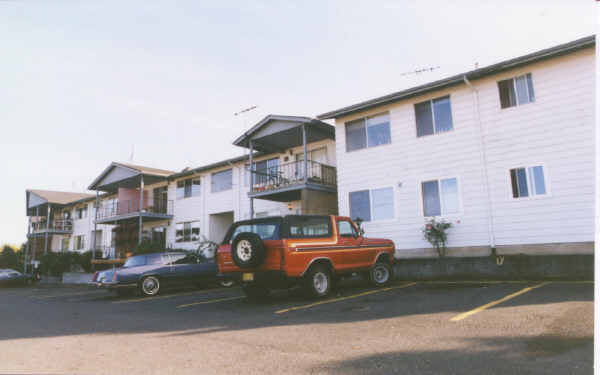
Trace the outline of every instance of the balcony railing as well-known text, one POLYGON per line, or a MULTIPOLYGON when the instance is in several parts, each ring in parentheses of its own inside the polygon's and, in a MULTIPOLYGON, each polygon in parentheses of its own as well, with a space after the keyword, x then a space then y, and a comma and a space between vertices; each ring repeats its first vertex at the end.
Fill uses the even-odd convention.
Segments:
POLYGON ((275 166, 252 171, 253 181, 250 191, 255 192, 280 189, 286 187, 297 184, 307 182, 334 187, 337 185, 336 168, 328 165, 313 161, 307 161, 306 179, 304 172, 304 161, 297 161, 289 163, 282 164, 275 166))
POLYGON ((48 226, 48 222, 44 221, 36 222, 32 223, 32 233, 37 233, 49 231, 70 232, 73 230, 73 223, 71 219, 57 219, 50 222, 48 226))
POLYGON ((108 204, 101 205, 98 211, 98 219, 103 219, 140 212, 145 213, 172 215, 173 209, 173 201, 171 200, 154 199, 144 204, 140 211, 139 199, 135 200, 116 201, 108 204))

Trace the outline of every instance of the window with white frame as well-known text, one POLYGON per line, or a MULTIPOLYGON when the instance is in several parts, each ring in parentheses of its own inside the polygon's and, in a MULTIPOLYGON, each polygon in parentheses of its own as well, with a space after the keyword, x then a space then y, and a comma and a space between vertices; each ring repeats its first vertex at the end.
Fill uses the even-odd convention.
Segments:
POLYGON ((212 173, 211 178, 211 192, 219 192, 229 190, 231 190, 233 185, 232 180, 233 175, 232 172, 232 168, 224 171, 212 173))
POLYGON ((453 124, 450 99, 450 95, 442 97, 414 104, 417 132, 417 137, 429 135, 442 132, 453 130, 453 124))
POLYGON ((458 182, 458 178, 447 178, 445 179, 433 180, 422 182, 421 186, 422 190, 423 211, 424 217, 442 216, 456 214, 460 212, 460 204, 458 182))
POLYGON ((512 192, 513 198, 519 198, 546 195, 547 193, 546 182, 544 170, 543 166, 532 166, 528 167, 523 167, 510 169, 510 173, 512 192))
POLYGON ((70 241, 71 240, 67 237, 61 239, 61 250, 62 252, 66 252, 69 251, 70 241))
POLYGON ((178 181, 177 183, 176 198, 179 199, 187 198, 197 196, 199 196, 201 191, 201 181, 199 177, 197 178, 192 178, 178 181))
POLYGON ((74 250, 81 250, 85 249, 85 236, 83 235, 77 235, 73 237, 75 241, 74 246, 74 250))
POLYGON ((390 126, 389 113, 382 114, 350 121, 345 124, 346 136, 346 148, 347 152, 391 143, 390 126))
POLYGON ((527 74, 504 80, 498 82, 498 86, 501 106, 502 109, 528 103, 535 101, 535 97, 531 73, 527 73, 527 74))
POLYGON ((86 206, 80 207, 79 206, 76 210, 75 217, 77 219, 82 219, 87 217, 87 213, 88 209, 87 204, 86 206))
POLYGON ((192 242, 199 241, 200 237, 200 221, 195 221, 193 222, 185 222, 176 224, 176 243, 187 242, 192 242))
POLYGON ((392 187, 357 191, 349 193, 349 197, 351 218, 355 219, 359 218, 364 222, 390 219, 394 219, 394 192, 392 187))

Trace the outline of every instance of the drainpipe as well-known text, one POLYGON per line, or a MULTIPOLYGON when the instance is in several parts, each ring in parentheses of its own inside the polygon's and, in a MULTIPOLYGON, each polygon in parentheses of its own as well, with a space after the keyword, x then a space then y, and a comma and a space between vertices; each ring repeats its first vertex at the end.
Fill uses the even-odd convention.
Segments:
POLYGON ((28 255, 30 251, 30 244, 31 224, 31 216, 29 216, 29 211, 28 214, 28 219, 27 236, 27 240, 25 252, 24 261, 24 274, 28 273, 27 272, 27 261, 28 255))
MULTIPOLYGON (((254 177, 253 158, 253 144, 251 138, 249 141, 250 154, 249 152, 250 175, 250 192, 253 192, 254 177)), ((254 219, 254 200, 251 196, 250 201, 250 219, 254 219)))
MULTIPOLYGON (((93 242, 92 255, 92 259, 96 259, 95 258, 97 247, 97 221, 98 217, 99 201, 99 192, 100 191, 96 190, 96 196, 94 214, 94 227, 93 242)), ((91 267, 92 271, 95 271, 95 265, 92 261, 91 267)))
POLYGON ((48 252, 48 236, 50 228, 50 220, 51 210, 51 206, 48 202, 47 211, 46 231, 45 234, 45 244, 44 254, 45 256, 48 252))
POLYGON ((143 207, 144 189, 144 184, 143 173, 140 177, 140 181, 139 210, 139 221, 138 240, 138 244, 139 246, 142 242, 142 227, 143 223, 142 214, 143 207))
POLYGON ((492 255, 496 253, 495 244, 495 240, 493 216, 493 208, 487 168, 487 162, 485 138, 481 118, 479 99, 479 92, 471 83, 468 79, 465 74, 462 79, 471 90, 473 94, 474 109, 474 113, 479 129, 479 147, 482 170, 482 178, 487 197, 488 230, 489 241, 492 255))

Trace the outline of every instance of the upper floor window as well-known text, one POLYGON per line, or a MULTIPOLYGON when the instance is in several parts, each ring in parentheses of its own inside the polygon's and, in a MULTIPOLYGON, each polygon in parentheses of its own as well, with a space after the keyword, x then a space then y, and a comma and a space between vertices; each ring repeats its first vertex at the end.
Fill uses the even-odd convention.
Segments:
POLYGON ((386 113, 351 121, 345 124, 346 136, 346 149, 348 152, 365 148, 391 143, 389 113, 386 113))
POLYGON ((74 250, 81 250, 85 249, 85 236, 83 235, 77 235, 73 237, 75 241, 74 246, 74 250))
POLYGON ((501 108, 506 108, 533 102, 535 99, 531 73, 527 73, 527 74, 515 77, 510 79, 499 81, 498 84, 500 98, 501 108))
POLYGON ((363 221, 380 220, 392 219, 394 216, 394 200, 393 187, 385 188, 350 192, 350 207, 351 217, 355 219, 359 218, 363 221))
POLYGON ((201 189, 201 182, 200 178, 190 178, 192 179, 181 180, 177 182, 177 186, 176 197, 178 199, 186 198, 200 195, 201 189))
POLYGON ((414 105, 415 111, 417 131, 417 137, 429 135, 436 133, 452 130, 453 128, 453 123, 451 109, 450 98, 449 96, 445 96, 424 102, 418 103, 414 105))
POLYGON ((227 170, 213 173, 211 176, 211 192, 219 192, 232 189, 233 184, 232 183, 232 168, 227 170))
POLYGON ((459 213, 460 209, 458 183, 457 177, 422 182, 422 189, 423 211, 425 217, 441 216, 459 213))
POLYGON ((76 209, 75 216, 76 219, 82 219, 87 217, 87 211, 88 209, 87 204, 86 206, 80 207, 76 209))
POLYGON ((515 168, 510 170, 512 193, 513 198, 520 198, 524 197, 546 195, 547 193, 544 169, 543 166, 534 166, 530 167, 515 168))

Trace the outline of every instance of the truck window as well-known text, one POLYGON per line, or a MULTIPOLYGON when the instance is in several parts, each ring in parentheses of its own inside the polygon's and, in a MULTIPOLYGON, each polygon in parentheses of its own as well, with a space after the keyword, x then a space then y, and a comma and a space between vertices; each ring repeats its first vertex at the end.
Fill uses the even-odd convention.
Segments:
POLYGON ((291 238, 308 237, 328 237, 332 235, 331 225, 331 221, 330 217, 306 217, 298 216, 289 218, 289 232, 291 238))
POLYGON ((355 229, 349 221, 339 221, 338 223, 338 227, 339 235, 343 237, 357 237, 357 233, 355 229))
POLYGON ((236 226, 231 233, 231 235, 226 236, 224 242, 232 242, 238 234, 245 232, 255 233, 263 240, 276 240, 280 239, 279 234, 280 222, 256 222, 258 223, 246 224, 241 224, 236 226))

